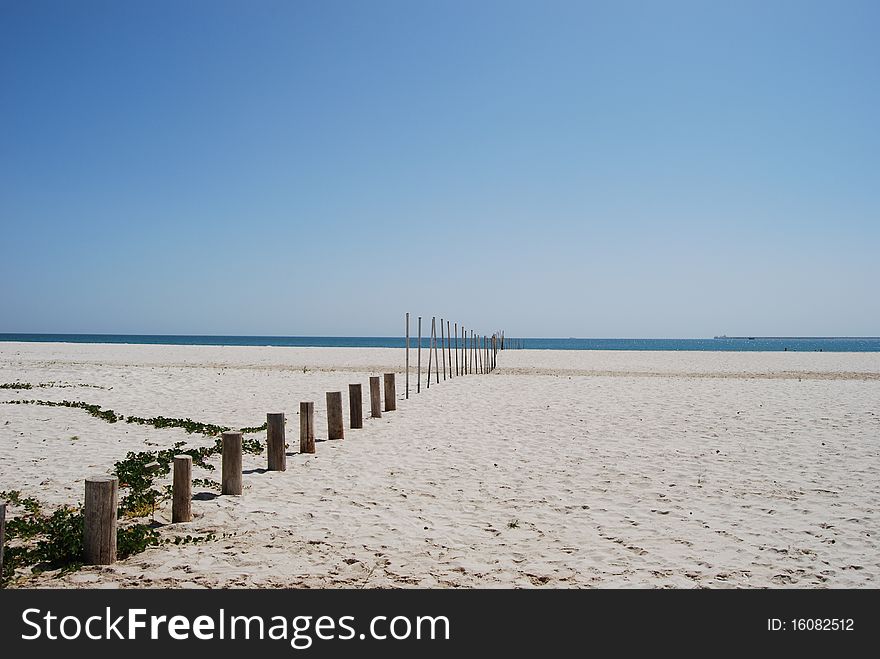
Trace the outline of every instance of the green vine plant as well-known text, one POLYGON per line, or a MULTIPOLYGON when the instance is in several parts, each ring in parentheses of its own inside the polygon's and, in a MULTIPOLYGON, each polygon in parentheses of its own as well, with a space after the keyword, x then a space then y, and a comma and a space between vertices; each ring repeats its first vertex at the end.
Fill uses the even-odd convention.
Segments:
MULTIPOLYGON (((152 524, 141 520, 147 517, 153 518, 157 507, 171 496, 171 486, 158 487, 155 480, 168 476, 175 455, 190 455, 194 466, 211 472, 216 468, 207 461, 222 452, 222 437, 217 437, 211 447, 185 448, 185 442, 176 442, 171 448, 155 451, 129 452, 124 459, 116 462, 114 472, 118 478, 122 494, 118 508, 118 517, 126 521, 117 529, 117 552, 120 559, 142 552, 149 547, 163 543, 185 544, 210 541, 215 535, 174 537, 162 540, 152 524)), ((7 541, 4 575, 0 575, 0 586, 8 582, 19 568, 30 568, 33 574, 48 570, 60 570, 59 575, 82 567, 83 512, 81 506, 63 506, 48 514, 38 499, 22 496, 19 491, 0 492, 0 498, 21 511, 7 520, 7 541)), ((67 401, 4 401, 8 404, 30 404, 83 409, 93 416, 111 423, 122 421, 162 428, 183 428, 186 432, 217 436, 230 428, 185 419, 128 417, 92 404, 67 401)), ((242 444, 242 453, 259 454, 263 452, 263 441, 254 437, 244 437, 242 444)), ((206 478, 193 479, 193 486, 219 489, 219 482, 206 478)), ((254 434, 267 429, 264 425, 239 429, 244 434, 254 434)))
MULTIPOLYGON (((30 568, 33 575, 49 570, 59 570, 59 576, 82 568, 83 540, 83 512, 81 507, 62 506, 50 513, 45 512, 41 503, 35 498, 22 496, 19 491, 2 491, 0 495, 10 506, 20 509, 19 513, 6 522, 6 541, 3 573, 0 577, 0 587, 8 585, 19 568, 30 568)), ((130 523, 117 529, 117 557, 123 559, 141 552, 152 546, 163 544, 179 545, 204 543, 217 539, 216 534, 175 536, 162 539, 153 527, 145 523, 130 523)), ((223 533, 223 538, 230 537, 235 534, 223 533)))
MULTIPOLYGON (((196 433, 211 436, 218 435, 225 431, 232 430, 228 427, 194 421, 190 419, 168 418, 161 416, 150 418, 123 415, 109 409, 105 410, 99 405, 76 401, 18 400, 2 401, 2 404, 33 405, 81 409, 87 412, 92 416, 111 423, 123 422, 131 424, 148 425, 158 428, 181 428, 190 434, 196 433)), ((244 434, 260 432, 266 430, 266 423, 260 426, 250 427, 239 429, 244 434)))

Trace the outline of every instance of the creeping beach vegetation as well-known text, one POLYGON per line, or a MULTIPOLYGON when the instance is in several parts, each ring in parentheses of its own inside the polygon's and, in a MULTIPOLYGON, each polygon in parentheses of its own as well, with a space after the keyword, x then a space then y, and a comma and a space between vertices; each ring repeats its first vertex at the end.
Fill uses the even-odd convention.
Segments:
MULTIPOLYGON (((166 543, 185 544, 210 541, 215 535, 195 536, 188 535, 161 539, 154 522, 137 521, 154 515, 157 505, 171 497, 171 486, 157 486, 155 480, 168 476, 175 455, 190 455, 194 465, 211 472, 216 468, 207 461, 222 452, 222 440, 218 435, 230 428, 217 425, 164 417, 146 418, 122 415, 97 405, 73 401, 20 400, 3 402, 7 404, 29 404, 83 409, 93 416, 111 423, 121 422, 148 425, 158 428, 178 428, 216 438, 211 446, 185 449, 185 442, 176 442, 171 448, 155 451, 129 452, 124 459, 116 462, 114 472, 118 478, 122 494, 118 508, 118 517, 125 520, 117 529, 117 552, 120 559, 142 552, 150 546, 166 543)), ((33 573, 58 569, 62 574, 81 567, 83 547, 83 511, 81 506, 63 506, 48 514, 39 500, 23 496, 17 491, 0 492, 0 498, 21 511, 7 521, 4 573, 0 579, 0 586, 10 581, 18 568, 30 568, 33 573)), ((264 449, 259 438, 245 437, 242 444, 243 453, 260 454, 264 449)), ((193 480, 193 486, 218 489, 220 484, 210 479, 198 478, 193 480)), ((243 434, 254 434, 267 429, 264 425, 240 429, 243 434)))

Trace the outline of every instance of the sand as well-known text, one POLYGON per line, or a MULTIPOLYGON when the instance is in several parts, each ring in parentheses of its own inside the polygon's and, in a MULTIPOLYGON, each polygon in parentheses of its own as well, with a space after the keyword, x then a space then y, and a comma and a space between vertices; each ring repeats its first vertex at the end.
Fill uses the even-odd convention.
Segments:
MULTIPOLYGON (((214 533, 218 538, 204 544, 155 547, 111 566, 28 578, 19 586, 105 587, 877 587, 880 576, 880 353, 797 353, 505 351, 493 375, 454 378, 416 394, 413 373, 410 400, 404 400, 403 349, 93 345, 0 343, 0 382, 57 383, 25 391, 0 389, 0 399, 84 400, 128 415, 180 417, 236 427, 261 425, 267 411, 288 413, 288 471, 265 473, 265 455, 244 457, 244 495, 230 498, 197 487, 193 523, 170 525, 169 505, 156 513, 162 536, 214 533), (350 382, 364 383, 365 426, 340 441, 319 441, 316 456, 298 455, 298 402, 314 399, 319 440, 326 435, 325 391, 346 390, 350 382), (368 376, 397 370, 398 410, 369 420, 368 376)), ((4 404, 0 406, 0 490, 16 489, 54 505, 80 502, 85 476, 108 472, 127 452, 171 447, 176 440, 206 446, 213 440, 179 430, 105 422, 77 409, 4 404)), ((220 478, 198 469, 194 476, 220 478)))

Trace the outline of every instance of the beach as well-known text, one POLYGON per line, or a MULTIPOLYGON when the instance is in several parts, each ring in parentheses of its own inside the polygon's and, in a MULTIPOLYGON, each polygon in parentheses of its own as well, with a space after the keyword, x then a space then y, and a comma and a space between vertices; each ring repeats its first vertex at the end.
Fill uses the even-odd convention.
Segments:
MULTIPOLYGON (((500 352, 495 372, 424 383, 428 354, 423 349, 421 393, 416 393, 416 350, 410 350, 410 396, 406 399, 404 349, 0 343, 0 383, 31 383, 32 389, 0 389, 0 400, 82 401, 126 415, 188 419, 236 428, 262 425, 268 411, 287 414, 287 471, 266 472, 266 455, 244 455, 244 492, 239 498, 196 486, 192 523, 171 524, 170 501, 154 513, 160 537, 211 536, 206 542, 159 545, 109 566, 84 568, 63 574, 52 571, 17 580, 19 587, 432 587, 876 587, 880 578, 880 353, 689 352, 522 350, 500 352), (396 371, 397 409, 369 419, 368 377, 396 371), (325 392, 343 391, 346 439, 327 442, 325 392), (299 455, 299 401, 315 401, 316 454, 299 455), (348 429, 348 384, 361 383, 364 389, 364 429, 348 429)), ((0 490, 17 490, 52 507, 82 503, 84 477, 109 473, 128 452, 166 449, 181 441, 193 447, 213 445, 214 438, 175 429, 106 421, 77 408, 0 403, 0 490)), ((193 469, 196 478, 219 478, 219 456, 214 457, 215 472, 193 469)))

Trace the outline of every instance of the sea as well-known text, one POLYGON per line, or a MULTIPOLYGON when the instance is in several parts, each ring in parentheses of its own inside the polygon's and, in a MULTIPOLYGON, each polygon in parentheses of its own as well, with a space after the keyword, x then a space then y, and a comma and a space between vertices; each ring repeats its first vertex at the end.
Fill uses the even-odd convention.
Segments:
MULTIPOLYGON (((504 348, 552 350, 615 350, 638 351, 728 351, 733 352, 758 351, 781 352, 880 352, 880 337, 725 337, 674 339, 652 338, 645 339, 605 338, 509 338, 504 348)), ((166 335, 106 334, 26 334, 0 333, 0 342, 42 342, 231 346, 328 347, 369 347, 400 348, 405 346, 405 337, 341 337, 166 335)), ((422 345, 427 348, 430 340, 423 336, 422 345)), ((410 338, 410 346, 416 347, 416 338, 410 338)))

